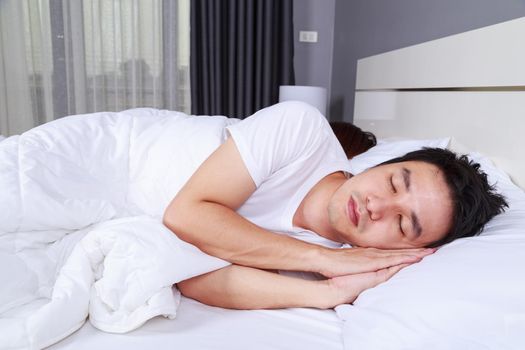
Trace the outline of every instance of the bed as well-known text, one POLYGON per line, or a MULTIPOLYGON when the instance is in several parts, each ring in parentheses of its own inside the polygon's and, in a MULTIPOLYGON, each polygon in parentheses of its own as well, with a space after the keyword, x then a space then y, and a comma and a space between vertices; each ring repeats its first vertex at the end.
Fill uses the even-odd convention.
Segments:
MULTIPOLYGON (((77 322, 66 333, 71 335, 48 340, 49 349, 143 349, 147 348, 168 349, 176 348, 191 349, 392 349, 523 349, 525 345, 525 272, 525 192, 525 163, 522 156, 525 140, 521 135, 525 130, 525 67, 524 18, 359 60, 356 88, 355 124, 374 133, 381 139, 379 145, 351 161, 351 165, 356 173, 383 160, 423 146, 452 148, 470 153, 510 201, 510 209, 489 223, 481 236, 459 240, 447 245, 420 263, 406 268, 386 283, 363 293, 353 305, 342 305, 333 310, 300 309, 240 311, 210 307, 182 296, 174 318, 155 317, 131 332, 122 334, 100 332, 89 323, 77 322)), ((68 307, 76 308, 75 300, 68 300, 68 307)), ((67 315, 53 315, 51 322, 67 315)), ((10 348, 9 344, 0 342, 0 348, 10 348)), ((25 346, 37 348, 44 342, 25 346)), ((176 290, 163 290, 168 293, 176 294, 176 290)))

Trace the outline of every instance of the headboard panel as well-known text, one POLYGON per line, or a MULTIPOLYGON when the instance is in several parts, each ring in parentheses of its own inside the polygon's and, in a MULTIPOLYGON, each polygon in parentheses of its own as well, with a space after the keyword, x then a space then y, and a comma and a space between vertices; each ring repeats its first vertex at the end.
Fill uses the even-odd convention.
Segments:
POLYGON ((525 86, 525 17, 502 23, 393 51, 359 60, 357 68, 356 88, 360 90, 379 89, 435 88, 496 87, 525 86))
POLYGON ((488 156, 501 168, 505 170, 518 185, 525 189, 525 17, 515 20, 359 60, 358 65, 354 118, 355 124, 364 129, 375 133, 379 138, 392 137, 419 138, 452 137, 452 148, 461 151, 478 151, 488 156))

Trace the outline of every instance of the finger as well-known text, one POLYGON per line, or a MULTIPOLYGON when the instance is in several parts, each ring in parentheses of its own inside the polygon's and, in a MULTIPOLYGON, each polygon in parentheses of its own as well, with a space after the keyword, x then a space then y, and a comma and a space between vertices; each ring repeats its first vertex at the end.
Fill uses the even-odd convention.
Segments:
POLYGON ((403 268, 408 266, 411 264, 402 264, 400 265, 394 266, 387 268, 382 269, 377 271, 359 274, 354 276, 358 278, 354 283, 355 287, 359 288, 360 291, 363 291, 367 289, 372 288, 388 280, 403 268))
POLYGON ((423 257, 414 255, 398 255, 394 256, 389 256, 369 257, 360 261, 358 269, 357 267, 351 272, 346 272, 343 274, 353 274, 370 272, 372 273, 395 266, 406 264, 410 265, 421 261, 423 257))
POLYGON ((412 255, 424 256, 432 254, 437 250, 434 248, 426 248, 424 249, 405 250, 399 251, 390 251, 389 253, 393 255, 401 255, 405 254, 412 255))
POLYGON ((364 249, 368 249, 373 252, 380 254, 421 254, 427 254, 435 252, 438 249, 434 248, 417 248, 395 249, 384 249, 370 248, 366 248, 364 249))
POLYGON ((388 280, 394 275, 404 268, 411 265, 412 264, 399 264, 401 265, 394 266, 384 269, 377 271, 377 277, 378 284, 384 282, 388 280))
POLYGON ((405 251, 410 253, 402 253, 395 251, 395 253, 387 253, 381 250, 372 248, 354 248, 352 249, 333 250, 332 261, 328 265, 330 268, 321 273, 327 277, 335 277, 350 274, 354 274, 370 272, 375 272, 381 269, 402 264, 411 264, 416 263, 434 251, 433 249, 428 250, 424 253, 422 249, 417 250, 409 249, 405 251), (414 251, 419 251, 419 254, 414 253, 414 251))
POLYGON ((388 251, 374 252, 373 255, 377 257, 387 257, 412 256, 416 256, 422 258, 429 255, 433 254, 436 250, 432 248, 428 248, 430 249, 418 250, 409 250, 397 252, 388 251))
POLYGON ((421 261, 423 257, 415 255, 397 255, 395 256, 386 256, 373 259, 370 264, 371 271, 377 271, 388 268, 393 267, 404 264, 408 264, 408 265, 419 262, 421 261))
POLYGON ((375 258, 399 256, 404 256, 413 255, 423 257, 432 254, 436 251, 436 248, 424 248, 410 249, 388 250, 372 248, 349 248, 347 249, 343 249, 354 255, 363 256, 367 256, 371 258, 375 258))

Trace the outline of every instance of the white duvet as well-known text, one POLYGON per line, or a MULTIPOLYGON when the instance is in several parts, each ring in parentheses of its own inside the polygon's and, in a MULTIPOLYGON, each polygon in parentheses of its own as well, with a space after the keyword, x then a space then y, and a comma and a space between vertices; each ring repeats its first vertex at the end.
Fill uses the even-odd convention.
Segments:
POLYGON ((225 138, 224 126, 237 121, 223 117, 189 116, 182 113, 150 109, 135 109, 117 113, 101 113, 63 118, 31 130, 19 136, 11 136, 0 143, 0 284, 0 347, 8 349, 39 349, 55 343, 80 327, 89 315, 90 322, 99 329, 111 332, 124 332, 132 330, 154 316, 175 317, 179 296, 173 294, 171 286, 180 280, 225 266, 226 262, 206 255, 180 240, 162 224, 162 214, 172 198, 198 166, 225 138))

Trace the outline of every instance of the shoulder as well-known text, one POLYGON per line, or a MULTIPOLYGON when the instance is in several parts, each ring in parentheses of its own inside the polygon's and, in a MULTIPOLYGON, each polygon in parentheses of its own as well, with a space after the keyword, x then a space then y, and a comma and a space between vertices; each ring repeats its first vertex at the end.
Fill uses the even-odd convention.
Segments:
POLYGON ((264 108, 236 124, 227 128, 232 133, 237 132, 241 132, 245 134, 270 135, 280 138, 290 138, 310 136, 311 137, 325 137, 331 130, 329 123, 323 115, 314 107, 306 103, 297 101, 287 101, 264 108))
POLYGON ((252 116, 264 116, 264 118, 283 119, 283 121, 292 121, 297 122, 302 121, 312 123, 321 123, 327 119, 314 107, 304 102, 296 101, 289 101, 276 104, 261 110, 252 116))
POLYGON ((314 107, 306 103, 298 101, 287 101, 270 106, 259 111, 247 119, 250 119, 261 127, 270 130, 275 130, 288 131, 292 133, 307 134, 317 134, 324 129, 330 129, 329 123, 323 115, 314 107))

